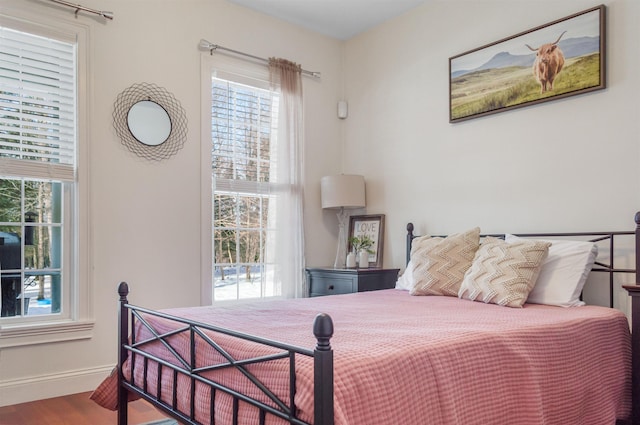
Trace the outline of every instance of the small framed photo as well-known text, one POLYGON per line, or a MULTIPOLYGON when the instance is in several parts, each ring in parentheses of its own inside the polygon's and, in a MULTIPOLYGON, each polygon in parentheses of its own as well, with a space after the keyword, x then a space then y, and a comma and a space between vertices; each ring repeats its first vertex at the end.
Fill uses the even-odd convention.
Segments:
POLYGON ((383 263, 384 229, 384 220, 385 216, 382 213, 377 215, 369 215, 351 216, 350 220, 348 238, 349 239, 348 248, 349 253, 353 250, 352 238, 357 237, 367 237, 373 242, 369 250, 369 264, 373 267, 382 267, 383 263))

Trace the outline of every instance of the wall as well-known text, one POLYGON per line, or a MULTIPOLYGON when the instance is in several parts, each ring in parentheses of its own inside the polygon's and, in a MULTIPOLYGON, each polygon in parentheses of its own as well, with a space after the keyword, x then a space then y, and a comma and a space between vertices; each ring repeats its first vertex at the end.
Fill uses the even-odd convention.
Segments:
MULTIPOLYGON (((634 228, 633 216, 640 208, 639 172, 640 124, 636 98, 640 92, 637 71, 640 66, 636 42, 640 37, 640 3, 635 0, 607 0, 607 89, 454 124, 448 122, 448 58, 597 5, 590 0, 562 1, 454 1, 431 1, 402 16, 348 41, 345 48, 345 85, 350 114, 345 129, 346 170, 363 174, 367 182, 367 213, 386 213, 385 265, 398 267, 404 264, 404 239, 400 237, 407 222, 413 221, 419 234, 445 234, 480 226, 484 232, 512 232, 630 230, 634 228)), ((604 302, 599 295, 595 302, 604 302)))
MULTIPOLYGON (((327 173, 338 173, 341 165, 332 158, 339 156, 342 123, 336 116, 335 108, 343 87, 341 73, 342 43, 298 28, 221 0, 83 0, 82 5, 93 9, 113 11, 115 19, 109 22, 81 12, 76 21, 90 27, 90 47, 89 148, 90 198, 88 216, 91 229, 89 252, 95 329, 91 340, 4 349, 0 351, 0 404, 9 404, 93 389, 116 362, 117 283, 125 279, 131 286, 130 302, 156 308, 200 305, 201 251, 200 96, 200 52, 197 46, 201 37, 223 46, 263 57, 279 56, 301 63, 305 69, 322 72, 321 80, 304 77, 306 124, 306 196, 305 207, 307 223, 323 222, 319 196, 319 178, 327 173), (169 160, 153 162, 137 158, 121 145, 112 126, 113 104, 118 94, 131 85, 147 81, 165 88, 175 96, 185 110, 188 122, 188 139, 182 150, 169 160)), ((73 10, 40 0, 0 0, 0 11, 15 16, 39 16, 46 20, 75 21, 73 10)), ((327 264, 331 261, 335 235, 321 226, 308 224, 307 257, 327 264)), ((328 214, 326 228, 336 229, 328 214)))

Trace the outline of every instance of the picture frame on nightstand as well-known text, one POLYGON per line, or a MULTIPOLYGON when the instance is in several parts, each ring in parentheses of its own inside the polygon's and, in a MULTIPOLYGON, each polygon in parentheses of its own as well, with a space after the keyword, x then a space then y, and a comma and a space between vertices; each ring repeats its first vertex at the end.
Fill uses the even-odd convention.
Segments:
POLYGON ((368 236, 373 242, 373 246, 369 249, 373 252, 369 254, 369 264, 370 266, 379 268, 383 266, 384 227, 385 214, 376 214, 374 215, 365 215, 351 216, 350 220, 348 236, 348 252, 352 251, 352 245, 350 241, 353 237, 364 236, 368 236))

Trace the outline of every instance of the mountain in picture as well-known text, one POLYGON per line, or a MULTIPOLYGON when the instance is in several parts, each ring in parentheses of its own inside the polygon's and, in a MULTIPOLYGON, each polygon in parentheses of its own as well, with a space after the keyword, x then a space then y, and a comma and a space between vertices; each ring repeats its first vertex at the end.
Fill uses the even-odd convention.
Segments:
MULTIPOLYGON (((461 70, 451 73, 451 78, 453 78, 470 73, 484 70, 511 67, 528 67, 532 66, 535 59, 535 52, 525 55, 513 55, 507 52, 500 52, 494 56, 488 61, 482 65, 474 69, 468 70, 461 70)), ((561 49, 566 59, 577 57, 593 53, 598 52, 600 48, 600 37, 578 37, 560 41, 558 45, 561 49)))

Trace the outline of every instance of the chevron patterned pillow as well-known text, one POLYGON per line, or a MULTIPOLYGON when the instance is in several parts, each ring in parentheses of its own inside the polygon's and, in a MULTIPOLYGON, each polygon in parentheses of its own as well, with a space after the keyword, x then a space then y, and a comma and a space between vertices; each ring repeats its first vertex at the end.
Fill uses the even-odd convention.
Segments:
POLYGON ((512 243, 508 243, 500 239, 490 237, 486 237, 477 252, 471 266, 466 273, 459 291, 460 298, 512 307, 522 307, 534 286, 543 262, 547 256, 549 247, 552 243, 541 241, 524 240, 512 243))
POLYGON ((477 227, 462 233, 449 235, 445 238, 437 237, 422 237, 414 239, 412 244, 411 259, 413 266, 414 285, 410 290, 410 295, 435 295, 458 296, 458 292, 466 271, 471 265, 479 245, 480 228, 477 227))

